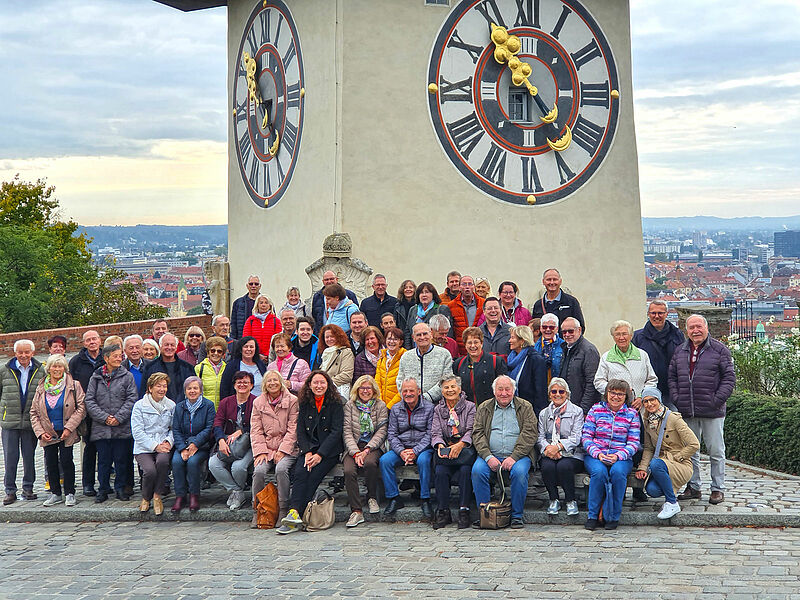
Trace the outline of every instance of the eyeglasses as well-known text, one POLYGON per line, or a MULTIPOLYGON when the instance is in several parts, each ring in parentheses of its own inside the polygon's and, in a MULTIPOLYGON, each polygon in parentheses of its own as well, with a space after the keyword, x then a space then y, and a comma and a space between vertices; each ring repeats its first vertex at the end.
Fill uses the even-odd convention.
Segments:
POLYGON ((553 325, 541 325, 540 328, 542 330, 555 330, 557 326, 553 325))
POLYGON ((208 354, 223 354, 224 352, 224 350, 218 348, 208 349, 208 354))
POLYGON ((658 312, 650 311, 648 314, 651 316, 663 316, 667 315, 667 312, 658 312))
POLYGON ((657 398, 653 397, 647 397, 642 400, 643 404, 655 403, 659 403, 659 401, 657 398))
POLYGON ((188 337, 202 337, 202 334, 194 333, 190 333, 189 332, 188 337))
POLYGON ((576 329, 572 328, 574 329, 563 329, 561 330, 562 334, 571 334, 575 333, 576 329))
POLYGON ((552 395, 566 395, 566 390, 560 389, 551 389, 549 393, 552 395))
POLYGON ((610 397, 617 398, 626 398, 627 394, 624 392, 613 391, 609 391, 608 394, 610 397))
POLYGON ((516 293, 512 290, 510 291, 503 291, 499 293, 502 295, 513 295, 516 293))
POLYGON ((260 286, 260 283, 252 282, 250 282, 246 285, 251 286, 260 286))

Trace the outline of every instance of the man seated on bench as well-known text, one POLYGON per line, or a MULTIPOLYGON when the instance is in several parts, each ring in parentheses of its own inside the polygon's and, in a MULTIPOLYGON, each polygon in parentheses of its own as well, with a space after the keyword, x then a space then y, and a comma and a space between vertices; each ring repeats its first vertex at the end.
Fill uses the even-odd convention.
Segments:
MULTIPOLYGON (((536 444, 538 437, 538 422, 532 406, 527 400, 515 396, 515 381, 507 375, 501 375, 495 379, 492 385, 494 398, 479 405, 477 409, 473 428, 472 443, 478 455, 472 468, 472 483, 477 505, 490 502, 490 479, 492 472, 497 472, 501 469, 510 473, 510 493, 512 506, 511 527, 517 529, 524 528, 523 513, 528 487, 529 472, 536 459, 536 444)), ((472 525, 479 528, 479 520, 472 525)), ((505 483, 509 475, 503 474, 505 483)))
POLYGON ((402 401, 395 404, 389 412, 388 437, 389 449, 380 459, 380 466, 386 497, 389 502, 383 514, 390 516, 405 505, 400 498, 395 470, 398 465, 417 465, 421 485, 420 496, 422 512, 425 518, 431 519, 433 515, 430 500, 431 468, 432 451, 431 444, 431 433, 434 411, 434 405, 421 399, 419 382, 414 378, 408 377, 402 381, 400 392, 402 401))

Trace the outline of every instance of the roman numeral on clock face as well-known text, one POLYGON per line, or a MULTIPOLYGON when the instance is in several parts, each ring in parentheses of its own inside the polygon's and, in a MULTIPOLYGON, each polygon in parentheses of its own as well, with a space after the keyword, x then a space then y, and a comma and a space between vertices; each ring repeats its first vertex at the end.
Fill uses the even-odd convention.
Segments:
POLYGON ((482 128, 475 112, 467 116, 446 125, 452 139, 461 154, 465 159, 469 159, 470 154, 481 139, 485 133, 482 128))
POLYGON ((591 105, 596 106, 601 106, 605 108, 609 107, 609 89, 608 81, 596 84, 580 83, 581 106, 591 105))
POLYGON ((505 27, 505 23, 495 0, 483 0, 475 6, 475 9, 483 16, 487 23, 487 28, 493 23, 496 25, 505 27))
POLYGON ((452 83, 448 81, 442 76, 440 80, 440 103, 451 101, 467 101, 472 103, 472 76, 460 81, 452 83))
POLYGON ((597 125, 580 114, 572 129, 572 135, 573 141, 585 150, 591 155, 596 152, 604 135, 605 129, 597 125))
POLYGON ((504 178, 507 152, 496 145, 492 142, 491 147, 478 171, 478 173, 487 179, 502 187, 504 184, 504 178))
POLYGON ((454 30, 453 36, 448 43, 448 47, 457 48, 466 51, 469 55, 473 62, 473 64, 477 63, 480 56, 484 49, 482 46, 465 43, 459 35, 458 30, 454 30))
POLYGON ((527 27, 540 28, 539 19, 540 0, 515 0, 517 7, 517 15, 514 27, 522 26, 527 27))

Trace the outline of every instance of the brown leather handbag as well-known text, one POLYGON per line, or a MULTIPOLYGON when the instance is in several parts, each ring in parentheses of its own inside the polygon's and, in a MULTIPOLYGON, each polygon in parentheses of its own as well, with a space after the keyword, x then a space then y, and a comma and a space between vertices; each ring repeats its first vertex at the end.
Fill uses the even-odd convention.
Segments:
POLYGON ((269 481, 261 491, 257 493, 254 505, 257 517, 257 529, 270 529, 275 527, 279 512, 278 494, 276 486, 269 481))
POLYGON ((506 490, 503 480, 502 469, 498 469, 497 474, 497 478, 501 491, 501 497, 499 501, 485 503, 481 503, 479 508, 480 514, 480 529, 499 529, 508 527, 510 525, 512 509, 511 502, 506 500, 506 490))

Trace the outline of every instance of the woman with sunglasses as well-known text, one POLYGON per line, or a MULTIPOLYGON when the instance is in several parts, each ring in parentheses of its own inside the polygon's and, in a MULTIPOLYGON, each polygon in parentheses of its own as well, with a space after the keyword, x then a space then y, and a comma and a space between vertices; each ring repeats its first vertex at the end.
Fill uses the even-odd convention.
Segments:
POLYGON ((557 485, 562 487, 568 517, 579 514, 575 497, 574 475, 583 470, 583 449, 581 445, 581 438, 584 421, 584 416, 581 408, 570 402, 570 390, 566 380, 555 376, 547 387, 550 403, 539 415, 538 445, 541 452, 540 465, 543 481, 548 493, 550 501, 546 514, 557 515, 560 509, 557 485))
POLYGON ((555 314, 551 313, 547 313, 541 317, 540 325, 541 337, 534 345, 535 351, 544 357, 546 361, 547 371, 547 382, 560 374, 560 369, 563 356, 563 350, 562 345, 564 341, 558 334, 559 320, 555 314))
POLYGON ((185 348, 177 353, 177 357, 187 362, 194 367, 198 362, 198 356, 203 344, 206 340, 205 334, 201 328, 197 326, 192 326, 187 329, 184 339, 185 348))
POLYGON ((223 374, 225 370, 226 364, 223 358, 227 351, 227 343, 225 339, 219 336, 213 336, 206 341, 206 356, 200 363, 195 366, 195 372, 197 376, 201 378, 205 396, 214 403, 215 410, 218 408, 220 400, 220 387, 223 374))

